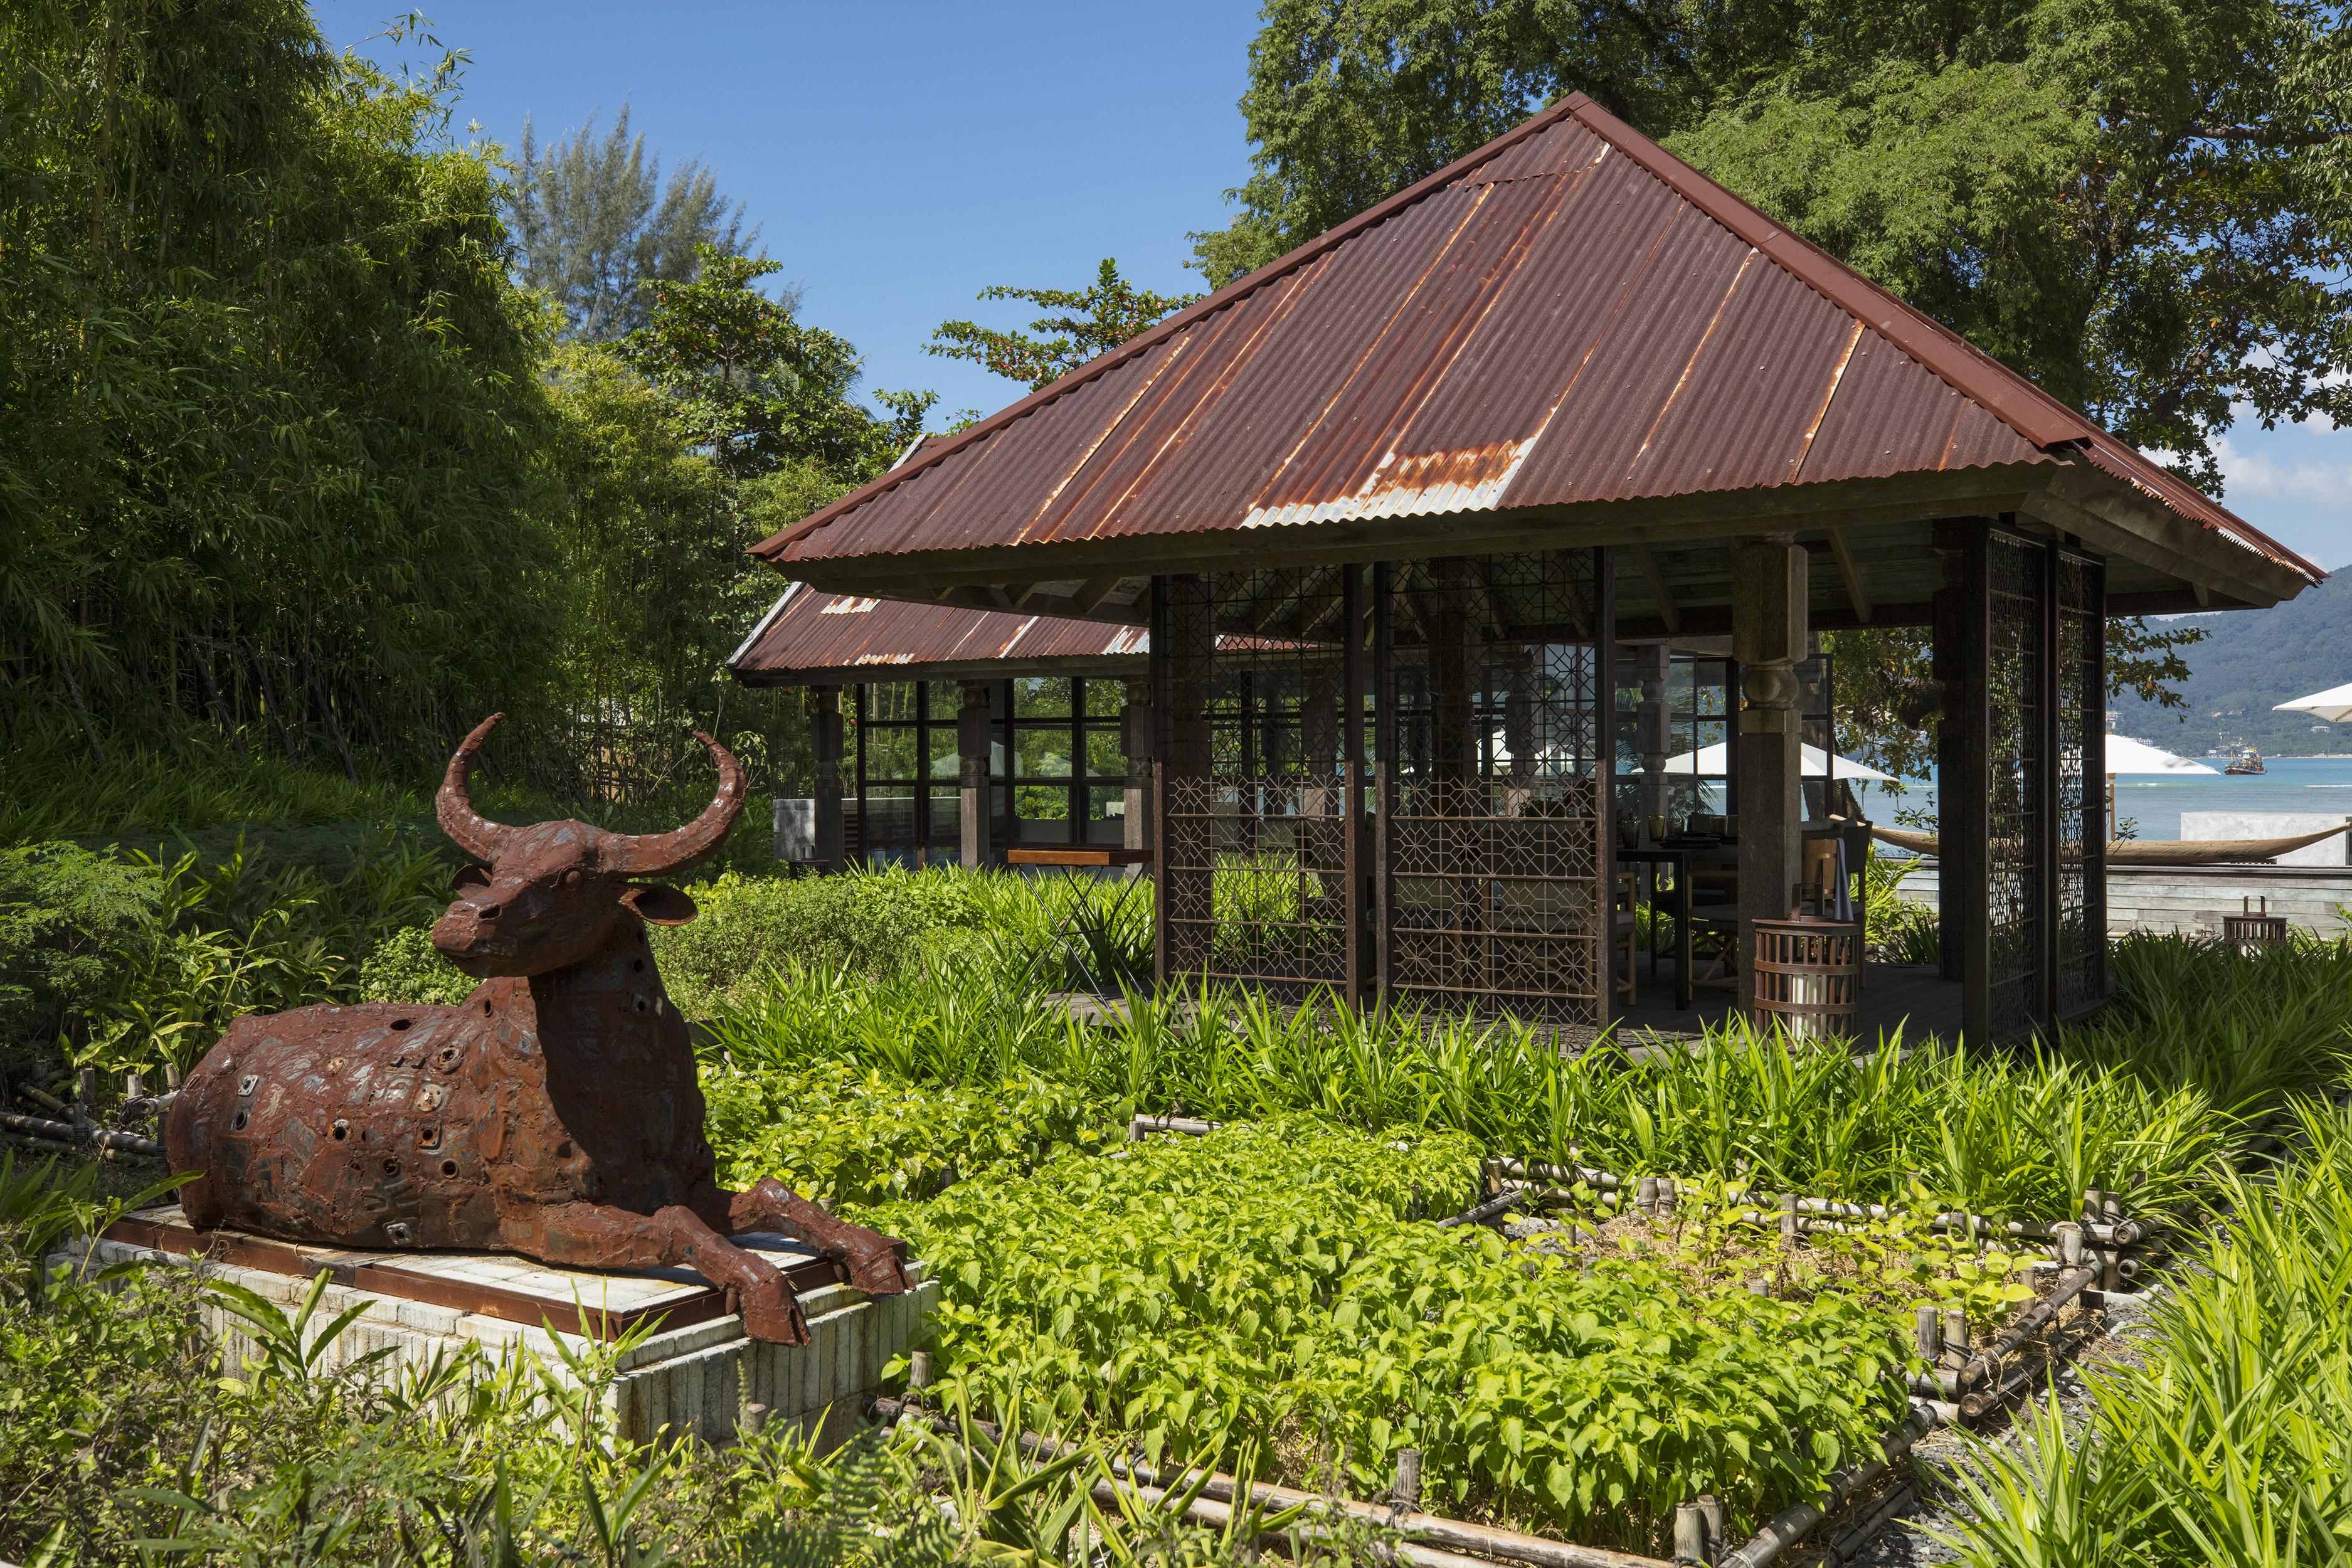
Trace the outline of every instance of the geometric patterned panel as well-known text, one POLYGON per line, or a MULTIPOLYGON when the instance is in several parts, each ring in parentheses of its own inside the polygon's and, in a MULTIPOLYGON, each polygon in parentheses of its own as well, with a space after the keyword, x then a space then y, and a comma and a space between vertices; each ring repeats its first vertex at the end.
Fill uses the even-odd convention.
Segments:
POLYGON ((2058 645, 2055 675, 2058 755, 2055 858, 2057 927, 2055 940, 2057 1018, 2063 1023, 2084 1016, 2105 1003, 2107 991, 2104 847, 2105 836, 2104 745, 2105 703, 2104 574, 2102 563, 2061 549, 2056 563, 2058 645))
POLYGON ((1373 760, 1381 808, 1383 987, 1397 1003, 1584 1030, 1599 1026, 1611 912, 1600 858, 1608 779, 1605 667, 1595 652, 1609 642, 1598 552, 1573 551, 1390 563, 1375 570, 1373 596, 1378 730, 1373 760))
POLYGON ((1988 540, 1989 630, 1987 679, 1990 839, 1987 858, 1990 943, 1989 1025, 1994 1040, 2021 1039, 2049 1022, 2042 919, 2047 841, 2043 818, 2046 757, 2047 552, 2042 545, 1993 531, 1988 540))
POLYGON ((1335 566, 1177 575, 1155 580, 1153 659, 1160 681, 1161 849, 1160 859, 1166 977, 1242 982, 1295 999, 1324 986, 1352 996, 1363 900, 1355 889, 1357 841, 1361 836, 1360 758, 1363 741, 1361 568, 1335 566), (1351 692, 1357 717, 1352 742, 1346 721, 1351 692))

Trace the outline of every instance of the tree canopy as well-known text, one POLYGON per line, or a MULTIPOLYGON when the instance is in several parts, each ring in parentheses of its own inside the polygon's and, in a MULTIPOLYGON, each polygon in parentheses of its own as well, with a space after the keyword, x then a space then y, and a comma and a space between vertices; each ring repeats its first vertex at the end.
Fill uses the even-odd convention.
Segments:
POLYGON ((665 182, 658 155, 647 156, 643 132, 631 136, 629 109, 625 105, 612 128, 600 138, 591 122, 541 150, 528 117, 505 202, 523 285, 553 301, 564 315, 563 336, 575 341, 607 342, 646 325, 650 307, 640 285, 652 280, 681 281, 694 276, 700 246, 740 257, 757 242, 758 226, 744 230, 742 204, 728 204, 712 172, 692 159, 674 167, 665 182))
POLYGON ((1000 285, 984 289, 977 298, 982 301, 1021 300, 1055 312, 1032 321, 1029 332, 989 329, 965 320, 945 321, 936 331, 925 352, 938 356, 968 360, 1033 389, 1043 387, 1120 344, 1201 297, 1194 294, 1166 296, 1136 288, 1120 275, 1114 258, 1102 259, 1094 285, 1083 289, 1026 289, 1000 285))
MULTIPOLYGON (((2212 439, 2235 418, 2352 420, 2352 31, 2342 5, 2311 0, 1976 0, 1718 7, 1690 0, 1268 0, 1242 105, 1256 151, 1230 226, 1196 236, 1196 265, 1218 286, 1472 150, 1570 90, 1581 90, 1774 216, 2136 444, 2168 456, 2190 480, 2220 492, 2212 439)), ((1929 755, 1923 643, 1906 633, 1837 633, 1849 728, 1884 766, 1916 773, 1929 755)), ((2113 628, 2113 689, 2166 701, 2199 631, 2123 622, 2113 628)))
POLYGON ((429 754, 544 670, 553 610, 542 581, 547 534, 534 510, 536 450, 545 429, 539 313, 511 289, 492 160, 446 135, 447 74, 399 82, 327 49, 299 0, 255 0, 227 8, 65 0, 0 12, 0 656, 11 744, 23 726, 74 725, 101 758, 107 731, 153 737, 203 723, 350 770, 355 751, 429 754))
POLYGON ((2352 418, 2352 39, 2342 6, 2315 0, 1879 0, 1722 7, 1688 0, 1269 0, 1242 105, 1256 153, 1231 227, 1197 237, 1197 261, 1215 284, 1266 260, 1476 146, 1567 91, 1580 89, 1764 209, 2137 445, 2170 453, 2195 481, 2218 484, 2210 441, 2242 404, 2260 419, 2352 418))

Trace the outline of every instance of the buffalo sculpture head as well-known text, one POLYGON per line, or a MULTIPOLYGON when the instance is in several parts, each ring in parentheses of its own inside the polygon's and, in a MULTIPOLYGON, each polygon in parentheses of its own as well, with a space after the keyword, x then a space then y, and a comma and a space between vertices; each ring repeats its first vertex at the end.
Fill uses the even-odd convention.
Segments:
POLYGON ((457 896, 431 931, 434 946, 461 971, 478 979, 533 976, 582 963, 603 948, 623 921, 685 924, 698 912, 691 898, 676 889, 642 880, 682 873, 718 850, 744 804, 744 772, 735 757, 705 733, 696 732, 717 763, 720 785, 709 807, 686 826, 660 835, 618 835, 572 819, 519 826, 491 823, 474 811, 467 790, 472 761, 503 714, 494 714, 476 728, 454 753, 436 798, 436 816, 446 834, 481 864, 464 867, 452 880, 457 896))

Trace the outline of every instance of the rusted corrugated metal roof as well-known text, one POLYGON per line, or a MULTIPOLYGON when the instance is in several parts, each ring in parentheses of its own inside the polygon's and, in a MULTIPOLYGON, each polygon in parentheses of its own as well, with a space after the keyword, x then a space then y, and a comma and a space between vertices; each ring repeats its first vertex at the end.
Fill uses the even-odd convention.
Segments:
POLYGON ((831 594, 799 584, 792 585, 729 661, 729 668, 750 684, 810 684, 827 677, 837 683, 915 679, 950 669, 971 670, 984 665, 993 675, 1015 675, 1025 666, 1042 668, 1139 666, 1148 650, 1148 634, 1140 627, 1012 612, 982 611, 831 594))
POLYGON ((779 567, 824 560, 1675 496, 2076 459, 2079 455, 2185 518, 2316 579, 2318 571, 1982 353, 1762 215, 1576 93, 1496 142, 963 433, 927 445, 893 471, 754 548, 779 567))

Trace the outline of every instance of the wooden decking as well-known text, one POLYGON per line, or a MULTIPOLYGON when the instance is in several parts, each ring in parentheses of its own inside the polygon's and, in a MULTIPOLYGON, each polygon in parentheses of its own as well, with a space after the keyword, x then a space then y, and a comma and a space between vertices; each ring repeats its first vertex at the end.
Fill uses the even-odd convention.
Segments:
MULTIPOLYGON (((1960 1030, 1960 985, 1942 980, 1934 966, 1866 964, 1854 1043, 1868 1046, 1899 1030, 1906 1043, 1915 1043, 1933 1035, 1953 1039, 1960 1030)), ((1646 955, 1640 962, 1638 999, 1622 1011, 1618 1026, 1621 1038, 1686 1039, 1698 1037, 1706 1024, 1719 1023, 1731 1009, 1735 994, 1724 989, 1696 988, 1692 1007, 1679 1010, 1675 1005, 1672 958, 1662 958, 1654 980, 1649 974, 1646 955)))

